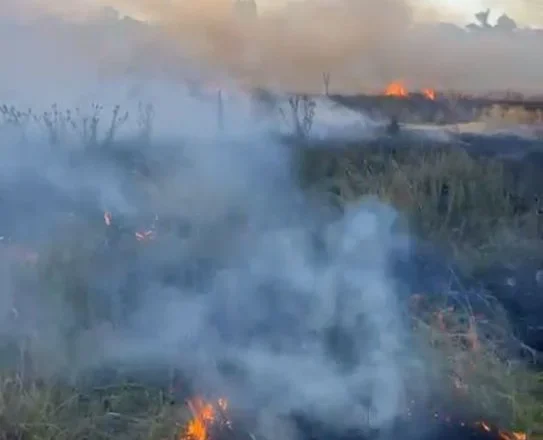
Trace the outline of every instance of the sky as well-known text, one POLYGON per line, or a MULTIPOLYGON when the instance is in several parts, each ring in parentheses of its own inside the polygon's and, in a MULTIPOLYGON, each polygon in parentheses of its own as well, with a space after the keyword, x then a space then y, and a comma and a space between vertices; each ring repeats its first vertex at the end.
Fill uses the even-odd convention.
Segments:
MULTIPOLYGON (((474 14, 487 8, 491 9, 491 22, 505 11, 520 24, 527 26, 538 26, 543 25, 543 0, 408 0, 413 4, 418 5, 420 9, 430 9, 434 10, 430 17, 461 24, 467 24, 474 21, 474 14), (440 14, 438 18, 435 13, 436 9, 440 14)), ((5 0, 1 1, 11 5, 16 4, 17 9, 47 10, 72 15, 99 6, 110 5, 120 10, 122 15, 130 15, 143 20, 146 15, 140 13, 141 0, 5 0)), ((272 10, 283 7, 288 1, 295 2, 304 0, 256 0, 260 11, 272 10)), ((202 5, 208 4, 213 5, 219 3, 228 3, 232 0, 201 0, 202 5)), ((174 3, 182 3, 190 0, 170 0, 174 3)), ((338 0, 325 0, 333 2, 338 0)))
MULTIPOLYGON (((78 60, 88 72, 87 65, 95 63, 101 75, 121 75, 126 69, 148 75, 168 73, 172 77, 179 77, 187 59, 216 76, 227 76, 248 87, 264 86, 303 93, 322 89, 322 72, 332 72, 335 93, 381 90, 389 82, 402 79, 408 89, 433 88, 444 90, 462 90, 470 93, 512 89, 529 94, 542 91, 543 71, 543 58, 533 56, 540 51, 541 37, 536 33, 523 33, 517 38, 511 38, 511 34, 497 32, 473 34, 459 33, 452 27, 412 26, 412 17, 464 24, 475 21, 474 14, 486 8, 488 0, 425 0, 314 0, 301 7, 262 16, 260 20, 237 20, 231 13, 232 0, 0 0, 4 13, 6 4, 18 8, 24 6, 36 16, 39 9, 70 14, 74 11, 89 11, 89 7, 104 6, 108 1, 123 14, 132 15, 134 10, 161 24, 151 35, 131 34, 121 41, 106 34, 90 35, 84 26, 80 38, 70 37, 70 64, 77 64, 78 60), (341 2, 343 7, 326 7, 341 2)), ((522 26, 522 13, 536 17, 542 10, 540 0, 492 0, 491 25, 503 9, 522 26)), ((48 29, 47 37, 57 60, 60 56, 56 43, 67 39, 60 29, 58 35, 48 29)), ((12 42, 18 39, 11 36, 6 42, 7 49, 17 54, 12 42)), ((261 11, 265 11, 265 0, 256 0, 261 11)), ((40 46, 31 58, 44 54, 40 46)), ((23 65, 22 71, 33 71, 23 65)), ((276 5, 285 0, 274 0, 276 5)))
POLYGON ((421 0, 436 5, 441 5, 452 12, 457 12, 464 21, 473 21, 474 14, 483 10, 490 9, 491 13, 490 22, 495 21, 501 14, 506 13, 517 21, 521 26, 539 27, 543 26, 543 0, 421 0))
POLYGON ((470 20, 473 16, 473 14, 479 11, 484 9, 484 1, 480 0, 431 0, 429 3, 440 5, 441 4, 448 9, 457 13, 462 16, 463 19, 470 20))
MULTIPOLYGON (((543 0, 410 0, 413 4, 421 6, 424 10, 428 9, 437 10, 441 12, 440 20, 454 22, 460 24, 467 24, 474 21, 474 14, 486 9, 491 9, 490 23, 494 21, 502 14, 506 12, 520 24, 526 26, 534 26, 543 25, 543 0)), ((271 10, 284 7, 289 2, 305 1, 303 0, 256 0, 260 11, 271 10)), ((133 1, 137 3, 137 0, 84 0, 92 3, 101 2, 111 2, 126 9, 126 13, 130 15, 130 5, 133 1)), ((212 3, 218 0, 202 0, 203 3, 212 3)), ((181 2, 184 0, 174 0, 173 1, 181 2)), ((337 0, 327 0, 333 2, 337 0)), ((434 13, 431 17, 435 17, 434 13)))

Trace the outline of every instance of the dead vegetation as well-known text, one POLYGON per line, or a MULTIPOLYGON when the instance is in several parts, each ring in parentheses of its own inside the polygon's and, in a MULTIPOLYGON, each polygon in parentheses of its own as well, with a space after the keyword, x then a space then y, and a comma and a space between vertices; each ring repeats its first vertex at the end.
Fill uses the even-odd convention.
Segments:
MULTIPOLYGON (((473 303, 466 297, 462 298, 458 293, 446 292, 438 295, 412 295, 411 302, 413 327, 423 350, 428 350, 438 377, 447 379, 450 395, 454 396, 452 404, 470 408, 473 414, 486 414, 479 422, 491 426, 499 426, 504 433, 499 436, 505 440, 516 437, 539 438, 543 429, 543 414, 540 403, 543 390, 543 375, 510 354, 525 350, 528 357, 536 354, 514 338, 505 311, 492 297, 474 296, 473 303)), ((439 417, 447 417, 447 412, 439 417)))
POLYGON ((532 111, 527 110, 521 107, 508 107, 496 105, 484 110, 480 116, 480 121, 486 124, 489 128, 498 129, 509 129, 518 127, 519 125, 531 128, 534 134, 539 138, 543 138, 543 111, 539 109, 532 111))
MULTIPOLYGON (((319 193, 340 207, 372 194, 396 207, 404 216, 406 225, 418 235, 447 249, 468 272, 500 262, 540 257, 543 234, 539 203, 535 193, 520 197, 522 183, 515 182, 503 162, 494 158, 474 158, 458 148, 436 148, 430 151, 406 144, 402 150, 383 148, 379 145, 364 149, 359 144, 355 148, 301 149, 301 180, 306 190, 319 193)), ((456 403, 469 405, 487 418, 480 423, 497 424, 503 429, 503 440, 523 440, 521 433, 531 439, 543 435, 543 410, 542 377, 537 367, 516 355, 519 350, 534 355, 533 351, 514 338, 504 309, 490 297, 477 295, 477 301, 484 303, 483 314, 469 299, 456 300, 454 291, 412 292, 411 319, 418 346, 435 367, 433 374, 446 383, 456 403)), ((0 384, 0 440, 150 439, 180 438, 190 417, 189 409, 173 397, 167 388, 155 388, 135 383, 121 383, 109 387, 73 386, 41 379, 38 368, 28 369, 26 345, 22 343, 14 349, 16 362, 2 374, 0 384)), ((88 293, 80 282, 93 259, 103 231, 101 227, 83 234, 88 245, 74 245, 68 240, 65 249, 61 245, 40 259, 40 275, 55 296, 60 295, 77 313, 78 323, 88 328, 97 317, 89 308, 88 293)), ((4 123, 25 127, 31 120, 44 123, 50 142, 56 144, 63 140, 67 129, 77 133, 86 147, 113 145, 117 128, 129 117, 116 109, 103 139, 98 136, 100 109, 75 121, 71 113, 55 110, 35 118, 30 111, 21 113, 12 108, 3 107, 4 123)), ((307 97, 290 102, 296 133, 304 140, 311 127, 313 106, 307 97)), ((143 140, 150 142, 153 112, 151 106, 141 106, 139 119, 143 140)))
POLYGON ((393 144, 383 145, 377 144, 365 149, 354 146, 346 149, 309 149, 304 157, 302 174, 307 185, 331 194, 338 204, 353 202, 366 195, 375 195, 397 207, 418 235, 446 246, 461 260, 468 259, 472 268, 478 259, 484 265, 505 254, 510 256, 519 254, 500 247, 518 247, 524 251, 537 245, 542 236, 542 220, 540 210, 540 188, 536 181, 531 181, 528 172, 521 173, 524 180, 518 180, 515 175, 518 171, 500 159, 489 157, 474 158, 461 148, 438 147, 427 149, 414 143, 411 147, 399 142, 396 149, 393 144))

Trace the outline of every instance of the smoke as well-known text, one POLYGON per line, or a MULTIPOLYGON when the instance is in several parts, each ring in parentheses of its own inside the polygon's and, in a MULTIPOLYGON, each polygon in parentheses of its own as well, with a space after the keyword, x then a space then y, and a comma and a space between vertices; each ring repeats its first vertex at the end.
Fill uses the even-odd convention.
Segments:
MULTIPOLYGON (((150 193, 128 164, 115 162, 115 155, 123 152, 123 139, 101 151, 86 151, 76 145, 48 147, 44 142, 28 141, 23 147, 6 144, 1 153, 3 209, 12 223, 4 222, 5 235, 40 253, 40 264, 14 272, 1 296, 6 310, 17 309, 17 316, 4 316, 1 328, 5 338, 21 333, 32 341, 30 351, 37 365, 48 366, 40 374, 83 371, 117 363, 130 366, 155 365, 165 361, 185 372, 197 390, 226 394, 234 406, 257 412, 261 433, 271 437, 281 418, 299 410, 339 428, 365 426, 369 411, 371 427, 382 427, 393 421, 404 406, 407 383, 424 372, 415 365, 389 264, 391 254, 407 251, 408 242, 394 231, 395 211, 371 199, 342 213, 307 197, 299 188, 290 152, 263 135, 247 131, 244 140, 234 137, 189 139, 181 129, 178 136, 146 146, 130 140, 132 154, 141 154, 144 163, 154 164, 156 174, 150 180, 154 190, 150 193), (173 223, 173 227, 159 226, 154 240, 138 244, 133 233, 151 217, 173 223), (103 211, 112 211, 112 226, 104 225, 103 211), (128 228, 128 232, 114 237, 115 228, 128 228)), ((177 102, 183 110, 194 102, 186 98, 177 102)))
MULTIPOLYGON (((301 411, 339 428, 364 426, 369 410, 371 426, 381 427, 395 420, 405 403, 405 383, 414 372, 410 363, 415 357, 406 350, 407 333, 402 323, 394 287, 387 271, 388 257, 396 238, 389 230, 394 214, 385 207, 370 204, 357 207, 343 219, 326 227, 324 235, 330 235, 321 256, 315 248, 315 233, 310 226, 318 217, 312 210, 304 210, 304 221, 299 217, 295 224, 271 212, 281 207, 302 214, 292 201, 285 206, 285 196, 266 192, 272 211, 258 202, 258 210, 250 209, 240 237, 230 238, 230 233, 210 231, 211 238, 189 244, 191 258, 202 252, 199 246, 210 246, 218 240, 222 241, 219 248, 214 247, 213 261, 221 254, 225 258, 215 275, 208 276, 204 296, 197 288, 193 295, 173 289, 167 295, 168 301, 157 301, 156 292, 149 293, 143 314, 132 324, 147 335, 146 343, 136 338, 128 351, 141 356, 143 347, 156 347, 156 357, 165 347, 169 353, 180 349, 179 365, 187 369, 199 389, 224 392, 234 403, 260 410, 267 417, 286 416, 294 411, 301 411)), ((105 349, 110 355, 127 356, 126 346, 115 343, 105 349)))
MULTIPOLYGON (((383 427, 395 419, 403 407, 409 382, 424 395, 416 354, 411 352, 394 281, 389 265, 391 254, 407 252, 408 242, 394 230, 396 212, 372 200, 341 213, 310 198, 299 189, 293 152, 274 141, 249 119, 245 94, 235 92, 226 114, 227 132, 216 135, 216 100, 193 98, 184 87, 157 75, 165 58, 180 74, 205 73, 214 78, 239 79, 235 66, 249 67, 249 80, 300 88, 326 66, 339 67, 361 79, 368 73, 360 53, 370 54, 381 69, 375 78, 393 74, 392 63, 409 70, 416 55, 400 56, 405 47, 421 41, 410 38, 411 10, 401 2, 380 0, 379 9, 370 3, 354 3, 338 11, 316 6, 288 16, 265 17, 258 23, 235 22, 226 9, 173 9, 170 3, 155 2, 151 17, 162 24, 156 28, 130 28, 117 35, 119 23, 77 24, 48 19, 30 26, 11 22, 0 44, 9 62, 1 74, 4 99, 39 108, 53 102, 72 109, 79 125, 74 129, 57 118, 61 139, 51 144, 43 140, 51 133, 41 124, 19 136, 22 125, 2 134, 0 179, 6 240, 39 253, 39 265, 15 269, 4 283, 0 303, 16 312, 4 315, 0 327, 3 337, 27 338, 36 365, 45 365, 54 373, 100 367, 111 362, 152 365, 164 360, 182 369, 201 390, 224 391, 238 406, 257 409, 260 430, 271 438, 279 418, 297 410, 341 427, 367 425, 383 427), (91 102, 128 105, 132 115, 114 143, 81 145, 82 119, 92 119, 91 102), (135 106, 138 100, 151 100, 156 108, 153 123, 155 143, 149 144, 136 135, 140 127, 135 106), (157 238, 147 243, 137 243, 134 232, 157 221, 157 238), (135 83, 126 75, 124 54, 138 71, 135 83), (100 69, 112 67, 111 59, 119 63, 121 74, 100 69), (104 211, 112 212, 112 226, 104 225, 104 211), (171 53, 184 55, 181 66, 171 53)), ((101 114, 100 141, 109 123, 105 109, 101 114)), ((6 256, 6 274, 12 266, 6 256)))
POLYGON ((144 14, 165 27, 171 44, 183 48, 202 62, 224 70, 232 76, 249 85, 274 86, 295 91, 318 92, 322 90, 322 72, 331 73, 331 89, 336 92, 380 91, 390 81, 401 79, 411 88, 430 87, 480 92, 513 89, 534 93, 540 89, 542 66, 534 57, 541 36, 529 33, 488 32, 468 33, 462 29, 421 23, 421 17, 437 18, 447 14, 442 11, 417 8, 404 0, 366 1, 302 2, 271 14, 263 14, 255 21, 243 21, 215 7, 192 13, 192 3, 170 3, 145 9, 144 14))
MULTIPOLYGON (((437 20, 446 21, 455 11, 408 0, 358 0, 295 2, 283 7, 262 11, 257 20, 234 14, 230 0, 186 1, 119 1, 114 6, 153 22, 153 27, 122 24, 96 26, 44 25, 37 37, 40 45, 52 45, 40 48, 41 57, 49 56, 59 67, 68 60, 73 64, 64 69, 79 67, 88 76, 122 77, 128 73, 140 75, 167 75, 178 80, 186 79, 189 64, 231 79, 243 86, 271 87, 300 92, 321 92, 323 71, 331 75, 330 88, 331 93, 380 91, 391 81, 402 80, 412 89, 430 87, 480 93, 499 90, 513 90, 528 93, 538 93, 541 86, 542 66, 536 54, 541 37, 539 32, 524 30, 513 32, 496 29, 469 31, 455 25, 436 24, 437 20)), ((526 1, 491 6, 508 11, 520 24, 528 15, 536 25, 540 12, 535 3, 526 1)), ((15 38, 3 39, 6 53, 24 54, 32 51, 25 46, 29 32, 27 28, 7 31, 15 38)), ((3 75, 11 84, 9 73, 13 70, 30 72, 38 60, 12 56, 3 75)), ((70 14, 60 1, 53 13, 70 14)), ((90 8, 81 1, 77 9, 79 15, 90 8)), ((39 11, 31 1, 23 11, 39 11)), ((41 68, 40 75, 49 73, 41 68)))

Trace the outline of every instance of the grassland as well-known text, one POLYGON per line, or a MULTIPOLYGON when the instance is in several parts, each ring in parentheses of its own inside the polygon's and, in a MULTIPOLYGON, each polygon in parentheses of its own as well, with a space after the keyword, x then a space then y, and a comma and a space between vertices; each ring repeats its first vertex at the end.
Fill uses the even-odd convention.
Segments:
MULTIPOLYGON (((403 214, 401 227, 409 230, 422 240, 429 242, 456 261, 460 276, 474 276, 494 268, 518 266, 530 261, 543 264, 542 251, 543 226, 539 201, 543 186, 538 178, 542 171, 533 160, 510 162, 498 157, 471 154, 461 147, 452 145, 421 145, 415 141, 398 139, 340 146, 334 142, 309 145, 307 140, 297 140, 305 147, 294 149, 302 187, 308 192, 341 209, 369 195, 391 204, 403 214)), ((28 358, 26 342, 10 348, 10 362, 0 378, 0 439, 56 440, 95 439, 177 439, 190 415, 179 394, 174 393, 174 380, 166 376, 160 386, 151 386, 122 375, 104 386, 78 378, 68 385, 61 380, 41 377, 39 364, 28 358)), ((502 306, 489 300, 489 313, 482 317, 476 315, 467 303, 452 310, 447 302, 449 291, 436 292, 414 292, 411 318, 419 346, 435 363, 435 375, 450 383, 450 392, 457 396, 456 404, 472 406, 474 412, 509 431, 527 432, 529 439, 543 435, 543 397, 538 366, 517 355, 520 349, 535 356, 534 352, 521 344, 512 349, 504 342, 511 339, 511 328, 502 306)), ((75 244, 70 240, 40 258, 39 277, 72 304, 82 323, 93 319, 87 308, 86 291, 74 274, 84 273, 95 257, 96 243, 102 240, 103 229, 90 227, 80 235, 89 245, 75 244)), ((58 142, 59 131, 49 114, 39 119, 45 123, 51 144, 58 142)), ((118 112, 114 114, 114 123, 103 141, 109 146, 115 145, 115 124, 123 122, 118 112)), ((91 125, 85 133, 84 143, 91 146, 97 144, 96 126, 91 125)), ((19 120, 32 116, 5 109, 4 115, 19 120)))

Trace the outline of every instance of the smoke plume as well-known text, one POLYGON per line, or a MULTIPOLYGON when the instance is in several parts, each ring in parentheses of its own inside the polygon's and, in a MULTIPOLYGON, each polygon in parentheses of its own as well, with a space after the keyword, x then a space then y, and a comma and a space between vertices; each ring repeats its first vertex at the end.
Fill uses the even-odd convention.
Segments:
MULTIPOLYGON (((323 90, 322 73, 331 74, 330 91, 334 93, 380 91, 391 81, 404 80, 408 88, 418 89, 429 87, 479 93, 491 91, 513 90, 528 93, 536 93, 540 90, 543 67, 536 55, 541 37, 540 32, 519 29, 515 32, 498 29, 468 30, 454 25, 437 24, 436 20, 446 21, 447 10, 405 0, 359 0, 295 2, 284 7, 261 12, 258 18, 241 17, 234 13, 231 2, 226 0, 176 2, 161 0, 152 2, 119 0, 115 5, 153 22, 154 27, 110 25, 100 29, 87 27, 44 25, 38 38, 41 45, 54 42, 54 49, 49 49, 61 65, 69 59, 72 66, 81 65, 82 70, 96 75, 96 64, 101 65, 99 75, 122 76, 128 72, 149 75, 165 73, 179 81, 187 78, 187 65, 205 68, 222 78, 229 77, 244 86, 271 87, 300 92, 319 92, 323 90)), ((30 49, 18 46, 28 40, 28 29, 12 30, 6 52, 29 53, 30 49)), ((536 5, 528 2, 513 7, 509 3, 501 5, 513 10, 512 17, 522 21, 529 12, 531 18, 537 19, 539 13, 536 5)), ((28 69, 26 56, 13 56, 7 66, 19 64, 17 70, 28 69)), ((27 5, 25 11, 36 9, 27 5)))
MULTIPOLYGON (((435 30, 414 27, 411 7, 398 0, 372 2, 346 2, 343 6, 305 5, 296 12, 278 12, 255 21, 241 21, 214 3, 210 9, 159 1, 142 3, 143 11, 157 26, 111 21, 78 24, 49 17, 29 25, 5 18, 0 47, 7 63, 1 74, 1 99, 38 109, 55 102, 60 106, 46 117, 36 112, 43 124, 27 130, 27 125, 6 123, 2 128, 0 182, 6 240, 38 254, 38 265, 23 268, 5 278, 0 301, 6 311, 0 324, 3 338, 25 339, 37 365, 46 365, 54 373, 98 368, 114 361, 138 366, 166 361, 185 371, 198 388, 225 392, 238 406, 258 409, 259 429, 271 439, 280 417, 299 410, 341 427, 362 425, 385 426, 403 410, 407 384, 421 383, 416 354, 411 352, 389 263, 391 253, 407 251, 408 243, 394 231, 395 211, 372 200, 341 213, 310 198, 299 189, 292 152, 279 145, 250 121, 244 93, 234 97, 226 113, 227 131, 217 136, 215 95, 209 100, 194 98, 178 80, 187 75, 298 90, 319 88, 321 71, 332 71, 334 88, 358 90, 402 77, 425 86, 439 83, 466 88, 536 86, 541 67, 528 46, 510 35, 433 37, 435 30), (92 102, 127 105, 131 115, 113 142, 99 143, 107 135, 108 113, 100 113, 103 123, 98 140, 87 136, 81 121, 93 121, 92 102), (153 144, 134 134, 141 128, 136 101, 153 101, 153 144), (159 222, 155 240, 138 244, 133 232, 159 222), (104 224, 104 212, 110 212, 112 225, 104 224), (50 121, 60 130, 51 132, 50 121), (72 109, 69 118, 61 109, 72 109)), ((7 258, 2 273, 10 273, 11 263, 7 258)))
MULTIPOLYGON (((423 371, 416 368, 389 265, 390 255, 407 251, 407 241, 394 232, 395 212, 372 200, 341 213, 324 204, 308 198, 298 187, 290 152, 267 137, 247 130, 243 135, 191 139, 181 127, 178 138, 172 135, 147 147, 129 139, 90 151, 76 142, 56 144, 53 148, 30 133, 25 143, 3 136, 1 187, 4 213, 3 229, 10 242, 39 253, 38 262, 14 272, 6 279, 1 299, 7 312, 1 322, 3 340, 23 338, 36 365, 47 365, 39 374, 78 373, 117 363, 130 367, 153 366, 166 362, 184 372, 197 390, 226 394, 235 406, 256 412, 257 426, 265 436, 275 435, 281 418, 300 411, 340 428, 365 426, 368 412, 370 427, 382 427, 393 421, 404 406, 406 384, 423 371), (139 244, 132 231, 158 220, 157 237, 139 244), (150 183, 133 174, 130 153, 151 166, 150 183), (104 212, 111 212, 110 224, 104 224, 104 212)), ((178 97, 180 112, 196 102, 178 97)), ((192 116, 195 123, 205 112, 192 116)))

